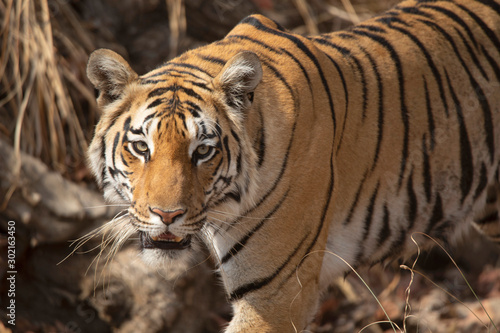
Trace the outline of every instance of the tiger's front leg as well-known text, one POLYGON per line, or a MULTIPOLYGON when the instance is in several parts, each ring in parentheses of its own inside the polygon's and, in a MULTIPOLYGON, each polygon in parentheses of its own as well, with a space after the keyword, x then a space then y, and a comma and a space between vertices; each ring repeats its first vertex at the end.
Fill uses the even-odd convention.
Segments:
POLYGON ((296 299, 291 301, 287 300, 277 301, 271 297, 263 297, 258 299, 254 297, 250 297, 233 302, 234 316, 224 333, 261 332, 299 332, 309 324, 316 312, 318 303, 317 292, 303 290, 308 295, 299 295, 296 299), (263 302, 267 303, 264 306, 263 302))
POLYGON ((297 274, 296 270, 287 273, 285 277, 289 277, 285 282, 278 281, 258 290, 245 294, 241 299, 237 299, 232 301, 234 316, 224 333, 257 332, 300 332, 307 327, 313 319, 318 307, 320 291, 317 276, 317 272, 308 265, 300 267, 297 274))

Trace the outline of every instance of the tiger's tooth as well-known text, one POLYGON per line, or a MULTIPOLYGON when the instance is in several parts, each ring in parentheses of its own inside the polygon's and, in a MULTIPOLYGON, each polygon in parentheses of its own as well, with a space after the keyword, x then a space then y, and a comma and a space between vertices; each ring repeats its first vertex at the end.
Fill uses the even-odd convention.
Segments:
POLYGON ((154 241, 158 241, 159 238, 156 236, 151 236, 151 239, 154 241))
POLYGON ((175 237, 174 241, 175 239, 175 242, 180 242, 184 239, 181 237, 175 237))

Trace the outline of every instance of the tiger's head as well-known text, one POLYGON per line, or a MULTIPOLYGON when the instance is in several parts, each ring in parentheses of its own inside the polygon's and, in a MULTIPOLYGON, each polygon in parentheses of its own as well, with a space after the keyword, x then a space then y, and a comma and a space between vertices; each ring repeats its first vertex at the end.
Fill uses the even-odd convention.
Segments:
POLYGON ((252 52, 240 52, 224 64, 212 64, 220 67, 208 68, 171 62, 143 76, 138 76, 121 56, 110 50, 100 49, 90 55, 86 74, 99 93, 97 101, 102 114, 89 149, 90 166, 108 201, 128 205, 128 212, 125 224, 121 219, 118 229, 125 228, 139 231, 143 252, 151 259, 183 259, 199 242, 197 236, 207 223, 207 214, 215 207, 222 207, 226 210, 242 206, 242 202, 250 201, 256 189, 249 186, 250 180, 256 176, 255 170, 258 159, 245 130, 246 114, 253 106, 253 94, 262 77, 262 69, 258 57, 252 52))

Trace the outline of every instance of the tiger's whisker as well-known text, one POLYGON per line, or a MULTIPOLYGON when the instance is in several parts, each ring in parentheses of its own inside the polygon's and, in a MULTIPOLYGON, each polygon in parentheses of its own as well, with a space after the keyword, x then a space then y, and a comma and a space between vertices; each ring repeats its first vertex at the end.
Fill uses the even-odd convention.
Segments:
POLYGON ((87 206, 83 208, 88 209, 93 209, 107 207, 128 207, 131 205, 127 204, 105 204, 105 205, 87 206))
POLYGON ((210 213, 215 213, 228 216, 232 216, 241 218, 250 219, 261 220, 265 219, 268 220, 275 219, 272 217, 267 218, 265 217, 253 217, 241 215, 230 213, 221 211, 213 210, 215 209, 211 209, 207 211, 210 213))

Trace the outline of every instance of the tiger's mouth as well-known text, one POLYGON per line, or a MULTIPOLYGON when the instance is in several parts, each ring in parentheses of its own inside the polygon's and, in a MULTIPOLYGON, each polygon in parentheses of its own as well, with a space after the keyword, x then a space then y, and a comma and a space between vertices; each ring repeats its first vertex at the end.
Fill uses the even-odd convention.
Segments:
POLYGON ((151 236, 144 232, 140 232, 140 240, 142 248, 147 249, 177 250, 183 250, 189 248, 191 243, 191 237, 189 236, 182 238, 175 235, 169 232, 166 232, 157 236, 151 236))

